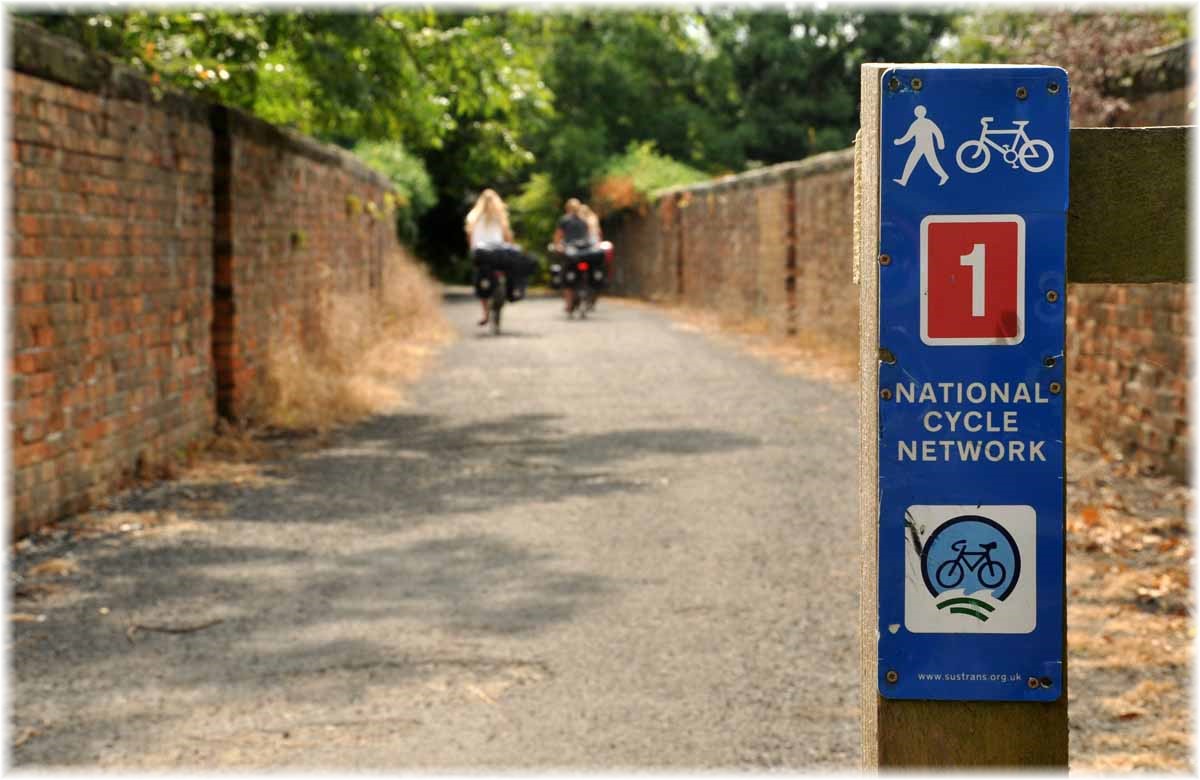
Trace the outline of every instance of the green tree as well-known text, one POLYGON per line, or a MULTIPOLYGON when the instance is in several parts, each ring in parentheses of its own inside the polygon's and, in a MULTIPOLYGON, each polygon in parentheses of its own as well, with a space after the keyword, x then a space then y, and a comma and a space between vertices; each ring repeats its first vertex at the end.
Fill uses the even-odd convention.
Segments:
POLYGON ((538 253, 551 241, 561 212, 561 199, 544 171, 533 174, 521 188, 517 195, 509 200, 510 217, 515 235, 531 252, 538 253))
POLYGON ((930 60, 936 44, 952 20, 950 13, 904 13, 848 10, 827 11, 784 10, 780 11, 718 11, 702 17, 710 38, 730 61, 739 98, 736 134, 747 158, 766 164, 799 159, 814 153, 849 146, 858 127, 859 65, 871 61, 913 62, 930 60))
POLYGON ((203 94, 347 148, 365 140, 395 143, 423 158, 436 183, 438 207, 425 217, 448 236, 462 232, 444 229, 461 220, 462 203, 481 182, 500 181, 515 185, 535 159, 524 141, 534 125, 552 113, 552 95, 540 76, 543 52, 537 42, 546 18, 524 13, 484 14, 442 13, 420 8, 386 8, 363 13, 341 13, 300 9, 277 11, 122 11, 83 13, 45 11, 21 14, 47 28, 129 63, 157 83, 203 94))
POLYGON ((631 143, 652 141, 662 154, 707 171, 737 169, 743 162, 740 147, 729 139, 730 121, 737 99, 727 64, 707 38, 696 14, 664 11, 586 11, 552 17, 544 79, 555 96, 555 115, 529 143, 539 154, 539 168, 548 172, 557 190, 565 195, 585 195, 594 177, 612 156, 624 153, 631 143))
POLYGON ((99 12, 88 14, 45 12, 22 14, 45 27, 125 61, 160 83, 207 94, 273 121, 348 146, 361 139, 395 140, 416 151, 439 148, 464 125, 483 128, 474 137, 479 157, 508 165, 515 159, 529 160, 529 153, 515 143, 522 119, 550 109, 549 96, 538 74, 497 30, 496 17, 439 14, 427 9, 387 10, 359 13, 296 10, 288 12, 162 11, 99 12))
POLYGON ((410 244, 415 243, 418 237, 417 220, 437 202, 433 183, 422 160, 406 150, 402 144, 394 142, 367 141, 357 144, 353 150, 354 154, 372 167, 388 176, 396 192, 393 204, 395 209, 397 232, 401 239, 410 244))
POLYGON ((696 183, 711 178, 703 172, 658 153, 653 142, 630 143, 625 153, 610 158, 593 182, 591 191, 593 208, 603 217, 623 210, 642 209, 649 204, 655 192, 670 187, 696 183))

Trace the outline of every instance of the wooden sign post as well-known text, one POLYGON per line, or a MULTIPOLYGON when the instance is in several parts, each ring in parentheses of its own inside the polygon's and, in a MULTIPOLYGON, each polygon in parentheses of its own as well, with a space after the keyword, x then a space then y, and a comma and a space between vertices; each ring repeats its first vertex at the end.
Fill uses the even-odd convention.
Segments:
POLYGON ((863 545, 862 617, 864 760, 867 767, 1015 767, 1066 768, 1068 748, 1063 557, 1062 364, 1042 358, 1062 354, 1067 150, 1066 75, 1056 68, 982 68, 867 65, 862 70, 862 111, 858 155, 860 319, 860 516, 863 545), (961 433, 951 436, 942 421, 986 416, 1011 420, 984 442, 961 433), (910 437, 880 455, 880 408, 890 420, 884 433, 910 437), (1010 161, 990 152, 993 132, 1021 151, 1010 161), (971 397, 971 388, 1003 388, 1003 402, 971 397), (1037 402, 1018 404, 1007 396, 1010 386, 1028 391, 1037 402), (1008 441, 1006 431, 1037 435, 1039 441, 1008 441), (920 403, 901 394, 922 386, 920 403), (890 652, 884 676, 878 652, 890 652), (881 343, 881 325, 887 325, 888 344, 881 343), (933 401, 935 385, 947 394, 933 401))

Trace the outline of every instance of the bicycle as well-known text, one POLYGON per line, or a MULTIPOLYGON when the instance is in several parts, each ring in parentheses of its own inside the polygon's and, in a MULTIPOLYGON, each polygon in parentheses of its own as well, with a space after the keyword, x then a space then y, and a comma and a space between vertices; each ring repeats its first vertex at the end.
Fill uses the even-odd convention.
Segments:
POLYGON ((978 173, 989 165, 992 148, 1000 152, 1004 161, 1016 169, 1019 165, 1031 173, 1038 173, 1047 169, 1052 163, 1054 158, 1053 149, 1049 143, 1043 140, 1030 138, 1026 133, 1025 127, 1029 124, 1029 120, 1017 120, 1013 123, 1017 129, 1005 130, 990 129, 988 125, 995 117, 981 117, 981 136, 976 140, 967 141, 960 145, 956 153, 956 160, 960 168, 967 173, 978 173), (1011 134, 1015 137, 1010 144, 1006 145, 995 142, 992 137, 1011 134), (982 160, 973 166, 964 162, 964 153, 974 150, 970 157, 973 162, 982 155, 982 160))
POLYGON ((499 335, 501 331, 501 312, 508 295, 506 273, 497 270, 493 275, 494 283, 489 303, 491 331, 495 335, 499 335))
POLYGON ((996 542, 982 543, 977 551, 966 551, 967 540, 959 540, 951 544, 951 548, 958 552, 958 556, 939 565, 935 573, 935 579, 943 588, 950 589, 960 585, 967 571, 975 572, 980 584, 990 589, 1002 584, 1007 576, 1007 569, 1003 564, 991 559, 991 551, 998 547, 996 542))
POLYGON ((606 282, 606 255, 612 244, 605 245, 588 242, 581 242, 560 248, 550 244, 548 248, 561 261, 551 266, 552 286, 571 291, 570 303, 567 309, 567 318, 572 320, 577 312, 581 320, 594 310, 599 292, 606 282))
POLYGON ((537 264, 516 245, 512 244, 485 244, 472 251, 472 259, 475 266, 475 295, 486 304, 492 333, 499 336, 501 325, 501 313, 505 303, 516 303, 525 297, 528 280, 537 264))
POLYGON ((570 260, 563 274, 563 283, 566 288, 573 291, 570 304, 567 310, 568 319, 573 319, 577 312, 580 318, 585 320, 587 315, 595 306, 595 294, 589 282, 588 262, 584 261, 578 261, 570 260))

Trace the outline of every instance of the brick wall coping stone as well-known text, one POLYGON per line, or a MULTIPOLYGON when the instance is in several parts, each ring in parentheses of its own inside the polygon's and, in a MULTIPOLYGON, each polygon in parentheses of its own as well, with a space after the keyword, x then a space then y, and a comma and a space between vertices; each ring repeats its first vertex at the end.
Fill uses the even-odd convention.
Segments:
POLYGON ((686 193, 696 194, 710 192, 717 192, 744 187, 756 187, 782 180, 803 178, 852 167, 854 158, 854 149, 852 148, 819 154, 797 161, 790 161, 696 184, 666 188, 654 192, 651 196, 652 201, 658 201, 669 196, 686 193))
POLYGON ((234 135, 250 139, 268 146, 282 148, 331 167, 342 169, 359 179, 388 191, 395 189, 387 176, 367 166, 350 152, 335 146, 322 143, 290 128, 276 126, 249 113, 236 108, 213 103, 212 109, 215 116, 224 115, 234 135))
POLYGON ((163 110, 201 122, 207 121, 208 107, 206 103, 176 90, 154 86, 136 70, 90 50, 71 40, 51 33, 37 25, 21 19, 11 18, 11 68, 15 71, 105 97, 136 102, 153 103, 163 110))
POLYGON ((390 191, 394 187, 385 175, 369 167, 345 150, 319 142, 291 129, 275 126, 245 111, 173 89, 153 85, 138 71, 107 56, 90 50, 70 39, 55 35, 28 21, 11 17, 11 68, 15 71, 105 97, 154 105, 161 110, 199 122, 220 122, 231 131, 265 144, 280 147, 325 164, 343 169, 357 178, 390 191))
POLYGON ((1164 92, 1187 87, 1194 53, 1193 41, 1189 40, 1149 50, 1129 57, 1119 65, 1118 74, 1105 80, 1103 87, 1105 93, 1112 96, 1132 98, 1143 96, 1148 93, 1164 92))

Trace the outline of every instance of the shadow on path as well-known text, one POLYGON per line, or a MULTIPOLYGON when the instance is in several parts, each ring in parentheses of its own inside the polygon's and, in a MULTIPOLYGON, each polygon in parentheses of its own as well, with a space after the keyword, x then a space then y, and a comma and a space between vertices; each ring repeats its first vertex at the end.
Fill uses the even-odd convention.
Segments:
POLYGON ((94 762, 106 744, 152 739, 154 732, 187 722, 196 707, 256 714, 258 697, 295 689, 302 699, 332 671, 369 670, 367 677, 346 682, 333 698, 351 696, 363 686, 412 686, 445 667, 419 649, 439 637, 459 644, 456 665, 487 670, 500 662, 490 654, 471 655, 473 639, 528 637, 576 617, 621 592, 622 584, 569 565, 548 548, 451 520, 492 510, 645 490, 634 464, 647 455, 683 458, 756 445, 754 439, 709 429, 636 429, 579 435, 559 427, 555 415, 528 414, 464 424, 429 415, 401 414, 377 417, 348 430, 329 447, 265 465, 274 480, 264 485, 171 483, 123 501, 125 511, 169 510, 184 500, 223 504, 228 510, 204 521, 206 533, 139 539, 61 540, 13 563, 18 578, 40 560, 70 554, 80 563, 67 595, 17 603, 14 609, 44 614, 45 622, 13 624, 14 727, 39 724, 55 738, 31 740, 13 754, 15 764, 94 762), (127 638, 128 624, 193 625, 219 617, 222 623, 186 636, 144 632, 127 638), (146 689, 163 705, 158 711, 140 699, 146 689))
POLYGON ((692 456, 757 445, 753 439, 712 429, 668 429, 644 428, 586 434, 572 433, 555 426, 560 418, 554 415, 526 414, 469 424, 454 423, 427 415, 381 416, 354 428, 332 447, 277 466, 272 472, 285 478, 281 484, 249 490, 217 486, 202 497, 233 502, 232 512, 238 519, 278 523, 354 522, 391 530, 411 528, 438 520, 438 516, 482 512, 521 504, 554 502, 577 496, 594 496, 644 490, 645 484, 626 465, 645 455, 692 456))

